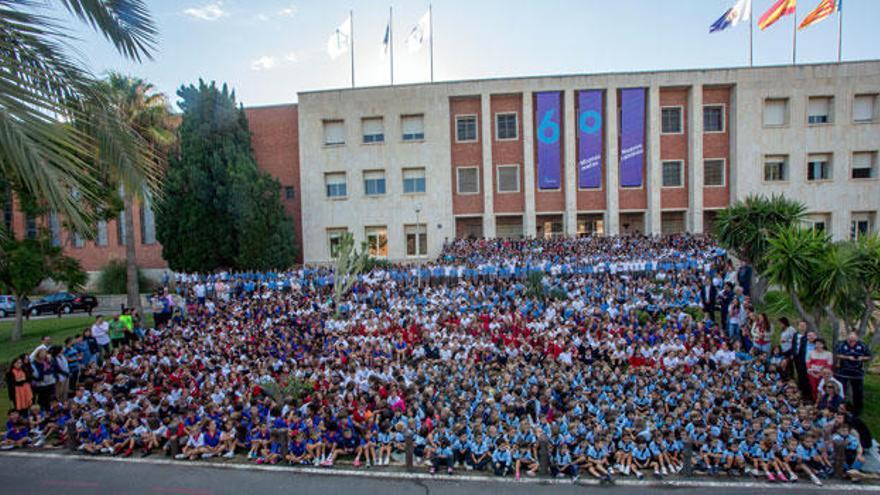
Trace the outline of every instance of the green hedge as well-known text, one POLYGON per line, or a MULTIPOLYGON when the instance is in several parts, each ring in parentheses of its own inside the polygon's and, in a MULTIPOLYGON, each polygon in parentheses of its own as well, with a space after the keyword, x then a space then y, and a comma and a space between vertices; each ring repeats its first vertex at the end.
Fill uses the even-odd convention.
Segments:
MULTIPOLYGON (((126 266, 124 260, 112 260, 102 268, 98 278, 97 285, 99 293, 106 294, 123 294, 127 293, 126 278, 126 266)), ((148 292, 152 289, 152 283, 146 277, 140 269, 138 269, 138 280, 139 290, 141 293, 148 292)))

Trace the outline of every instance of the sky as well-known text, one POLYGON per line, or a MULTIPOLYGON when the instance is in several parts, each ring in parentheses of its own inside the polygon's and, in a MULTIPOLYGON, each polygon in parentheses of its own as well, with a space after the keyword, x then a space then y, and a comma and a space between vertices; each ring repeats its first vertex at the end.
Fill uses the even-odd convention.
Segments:
MULTIPOLYGON (((435 81, 495 77, 748 66, 749 30, 747 23, 709 35, 708 26, 734 4, 735 0, 437 0, 433 2, 434 65, 435 81)), ((176 88, 202 79, 229 83, 246 107, 296 102, 297 92, 351 86, 349 54, 332 61, 327 52, 328 38, 353 9, 356 86, 388 85, 389 61, 380 54, 391 3, 374 0, 146 0, 160 32, 153 60, 138 65, 124 59, 102 37, 84 27, 75 29, 77 55, 98 75, 114 70, 146 78, 176 102, 176 88)), ((880 42, 876 22, 880 17, 880 0, 845 0, 843 23, 843 60, 880 59, 880 42)), ((428 2, 398 0, 393 6, 395 84, 429 80, 427 49, 409 52, 404 39, 428 7, 428 2)), ((793 20, 789 15, 763 32, 754 27, 754 65, 791 64, 793 20)), ((837 14, 798 33, 797 63, 836 61, 837 51, 837 14)), ((775 0, 753 0, 754 22, 775 0)), ((800 0, 797 19, 801 20, 820 0, 800 0)))

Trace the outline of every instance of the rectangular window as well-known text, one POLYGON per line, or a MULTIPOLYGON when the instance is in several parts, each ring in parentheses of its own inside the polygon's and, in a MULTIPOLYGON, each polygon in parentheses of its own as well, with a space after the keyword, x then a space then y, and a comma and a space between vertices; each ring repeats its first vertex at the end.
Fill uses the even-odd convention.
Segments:
POLYGON ((387 236, 387 228, 383 226, 381 227, 365 227, 365 234, 369 255, 377 257, 387 257, 388 253, 387 236))
POLYGON ((830 225, 830 215, 828 214, 814 213, 816 214, 810 214, 805 217, 802 223, 807 228, 822 232, 826 232, 830 225))
POLYGON ((125 227, 125 221, 124 219, 126 214, 124 208, 116 219, 117 235, 117 239, 118 245, 122 246, 126 245, 127 239, 127 235, 125 227))
POLYGON ((720 105, 704 105, 703 109, 704 131, 706 133, 719 132, 724 132, 725 127, 724 110, 724 106, 720 105))
POLYGON ((140 214, 141 238, 143 244, 148 245, 156 243, 155 218, 155 213, 153 209, 152 200, 149 192, 145 192, 143 201, 140 208, 140 214))
POLYGON ((808 100, 808 124, 825 124, 831 122, 832 98, 823 96, 821 97, 810 97, 808 100))
POLYGON ((342 235, 348 231, 344 228, 331 228, 327 229, 328 249, 331 259, 334 259, 338 257, 338 252, 341 239, 342 235))
POLYGON ((287 200, 293 200, 295 197, 295 190, 294 186, 285 186, 284 191, 286 201, 287 200))
POLYGON ((26 221, 25 219, 26 227, 26 237, 29 239, 34 239, 37 237, 38 231, 37 221, 35 217, 30 215, 26 215, 26 221))
POLYGON ((345 135, 344 120, 323 120, 324 142, 325 145, 341 145, 345 143, 345 135))
POLYGON ((499 165, 497 168, 497 188, 499 193, 514 193, 520 191, 520 180, 519 165, 499 165))
POLYGON ((11 190, 7 189, 4 200, 3 221, 5 226, 8 233, 12 233, 13 217, 13 202, 11 190))
POLYGON ((402 141, 420 141, 424 140, 424 116, 420 114, 418 115, 405 115, 401 117, 402 137, 402 141))
POLYGON ((666 134, 678 134, 682 133, 682 107, 663 107, 661 110, 661 118, 662 126, 661 133, 666 134))
POLYGON ((325 176, 325 182, 326 194, 328 198, 343 198, 347 196, 347 182, 345 173, 327 173, 325 176))
POLYGON ((662 187, 679 187, 683 186, 683 161, 664 161, 662 164, 662 187))
POLYGON ((831 164, 830 155, 824 154, 813 154, 808 155, 807 172, 807 181, 816 181, 831 180, 831 164))
POLYGON ((99 246, 104 247, 108 245, 108 226, 106 220, 101 220, 97 222, 96 235, 96 244, 99 246))
POLYGON ((477 167, 456 167, 457 177, 457 194, 475 194, 479 192, 479 175, 477 167))
POLYGON ((855 95, 853 102, 853 121, 859 123, 866 123, 874 121, 876 117, 875 110, 877 99, 877 94, 863 94, 861 95, 855 95))
POLYGON ((517 113, 498 113, 496 116, 496 139, 501 140, 514 140, 518 138, 518 130, 517 113))
POLYGON ((877 167, 877 152, 855 152, 853 154, 851 179, 869 179, 877 177, 876 169, 877 167))
POLYGON ((712 187, 725 186, 725 161, 722 159, 714 159, 712 160, 704 160, 704 171, 703 180, 704 186, 712 187))
POLYGON ((52 246, 61 246, 61 227, 59 218, 57 212, 51 212, 48 216, 48 220, 51 238, 52 246))
POLYGON ((427 228, 425 224, 420 224, 418 225, 406 225, 404 229, 405 230, 406 244, 406 256, 423 256, 427 255, 427 228))
POLYGON ((404 194, 411 194, 426 193, 426 187, 425 168, 413 168, 411 169, 405 169, 402 171, 403 179, 403 190, 404 194))
POLYGON ((764 181, 770 182, 787 181, 788 179, 787 155, 771 155, 764 158, 764 181))
POLYGON ((456 142, 473 142, 477 141, 477 117, 474 115, 469 115, 465 116, 455 116, 456 128, 456 142))
POLYGON ((373 117, 371 118, 366 118, 362 119, 362 125, 363 143, 368 144, 384 142, 384 125, 382 117, 373 117))
POLYGON ((851 239, 856 240, 862 236, 870 234, 874 231, 875 213, 873 212, 853 212, 851 215, 851 239))
POLYGON ((771 98, 764 101, 764 113, 763 118, 765 127, 774 127, 785 126, 788 121, 788 98, 771 98))
POLYGON ((384 195, 386 191, 385 175, 384 171, 364 171, 364 193, 369 196, 384 195))

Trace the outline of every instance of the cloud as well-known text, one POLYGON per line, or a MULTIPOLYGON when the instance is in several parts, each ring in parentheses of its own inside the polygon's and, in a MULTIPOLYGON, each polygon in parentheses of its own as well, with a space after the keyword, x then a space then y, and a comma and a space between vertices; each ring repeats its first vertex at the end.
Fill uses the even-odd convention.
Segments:
POLYGON ((289 62, 294 63, 298 61, 299 57, 297 53, 293 51, 292 51, 285 55, 285 60, 289 62))
POLYGON ((280 16, 289 17, 293 17, 298 12, 298 8, 295 5, 291 4, 291 5, 285 8, 281 9, 278 13, 280 16))
POLYGON ((270 20, 269 16, 261 13, 256 15, 256 18, 258 21, 265 22, 270 20))
POLYGON ((277 62, 275 57, 269 56, 263 56, 256 59, 251 62, 251 69, 255 71, 259 71, 270 70, 277 66, 277 62))
POLYGON ((184 9, 185 14, 198 19, 208 21, 214 21, 229 14, 222 9, 222 2, 217 2, 208 4, 201 7, 184 9))

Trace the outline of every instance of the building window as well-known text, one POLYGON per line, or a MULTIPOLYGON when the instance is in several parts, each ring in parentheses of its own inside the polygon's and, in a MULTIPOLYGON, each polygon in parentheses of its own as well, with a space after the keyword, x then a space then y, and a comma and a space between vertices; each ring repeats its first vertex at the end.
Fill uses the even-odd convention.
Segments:
POLYGON ((807 228, 817 231, 822 232, 826 232, 830 225, 830 215, 826 214, 810 214, 805 217, 803 221, 803 225, 807 228))
POLYGON ((877 152, 855 152, 853 154, 851 179, 871 179, 877 177, 876 169, 877 167, 877 152))
POLYGON ((496 138, 499 140, 514 140, 518 138, 518 130, 517 113, 498 113, 496 116, 496 138))
POLYGON ((12 197, 11 190, 7 189, 4 200, 3 221, 5 226, 8 233, 12 233, 13 225, 13 201, 12 197))
POLYGON ((402 137, 402 141, 419 141, 424 140, 424 116, 420 114, 418 115, 406 115, 401 117, 402 137))
POLYGON ((873 122, 876 117, 876 110, 878 95, 876 94, 863 94, 861 95, 855 95, 853 102, 853 121, 859 123, 866 123, 873 122))
POLYGON ((365 171, 363 175, 364 179, 364 189, 365 195, 371 196, 384 195, 386 192, 386 184, 384 171, 365 171))
POLYGON ((808 100, 808 124, 824 124, 832 122, 831 116, 833 99, 830 97, 821 96, 823 97, 810 97, 808 100))
POLYGON ((661 110, 661 119, 662 127, 661 132, 664 134, 678 134, 682 133, 682 107, 663 107, 661 110))
POLYGON ((831 180, 831 164, 830 155, 826 154, 813 154, 808 155, 807 172, 807 181, 818 181, 831 180))
POLYGON ((403 177, 403 190, 404 194, 411 194, 426 193, 426 187, 425 168, 413 168, 411 169, 404 169, 402 173, 403 177))
POLYGON ((662 187, 679 187, 683 186, 683 161, 664 161, 662 164, 662 187))
POLYGON ((295 190, 294 186, 285 186, 284 191, 286 201, 287 200, 293 200, 295 197, 295 190))
POLYGON ((473 142, 477 141, 477 117, 474 115, 470 115, 466 116, 455 116, 456 128, 456 142, 473 142))
POLYGON ((37 221, 35 217, 31 215, 26 215, 25 223, 26 225, 26 237, 29 239, 34 239, 37 237, 38 231, 37 221))
POLYGON ((99 246, 104 247, 108 245, 108 226, 106 220, 101 220, 97 222, 96 243, 99 246))
POLYGON ((515 193, 520 191, 520 180, 519 165, 499 165, 497 168, 497 188, 499 193, 515 193))
POLYGON ((383 226, 381 227, 365 227, 365 236, 367 240, 367 244, 369 255, 377 257, 387 257, 388 253, 387 236, 387 228, 383 226))
POLYGON ((874 230, 875 212, 853 212, 851 216, 851 239, 856 240, 862 236, 871 234, 874 230))
POLYGON ((347 196, 347 182, 345 173, 327 173, 325 176, 325 180, 326 194, 328 198, 343 198, 347 196))
POLYGON ((725 186, 725 161, 722 159, 714 159, 712 160, 704 160, 704 169, 703 180, 704 186, 714 187, 725 186))
POLYGON ((143 202, 140 208, 140 215, 141 237, 143 244, 148 245, 156 243, 155 220, 155 213, 153 209, 152 201, 149 193, 145 191, 143 202))
POLYGON ((329 146, 332 145, 343 145, 345 142, 345 135, 344 120, 323 120, 324 144, 329 146))
POLYGON ((337 258, 340 244, 342 236, 348 231, 344 228, 331 228, 327 229, 328 249, 331 259, 337 258))
POLYGON ((765 127, 778 127, 787 125, 788 119, 788 98, 771 98, 764 101, 764 109, 763 122, 765 127))
POLYGON ((475 194, 479 192, 479 173, 477 167, 456 167, 457 179, 457 194, 475 194))
POLYGON ((367 144, 380 143, 384 142, 384 127, 383 118, 379 117, 374 117, 372 118, 366 118, 362 119, 362 125, 363 143, 367 144))
POLYGON ((59 218, 57 212, 51 212, 48 216, 48 220, 51 238, 52 245, 57 247, 61 245, 61 228, 59 218))
POLYGON ((122 246, 126 245, 127 239, 127 235, 125 227, 125 217, 126 213, 124 209, 116 219, 117 235, 117 239, 118 245, 122 246))
POLYGON ((787 155, 771 155, 764 158, 764 181, 770 182, 787 181, 788 179, 787 155))
POLYGON ((724 132, 725 127, 724 116, 724 106, 720 105, 704 105, 703 110, 704 132, 707 133, 718 132, 716 133, 724 132))
POLYGON ((423 256, 427 255, 427 228, 425 224, 421 224, 417 225, 405 225, 406 249, 406 256, 423 256))

